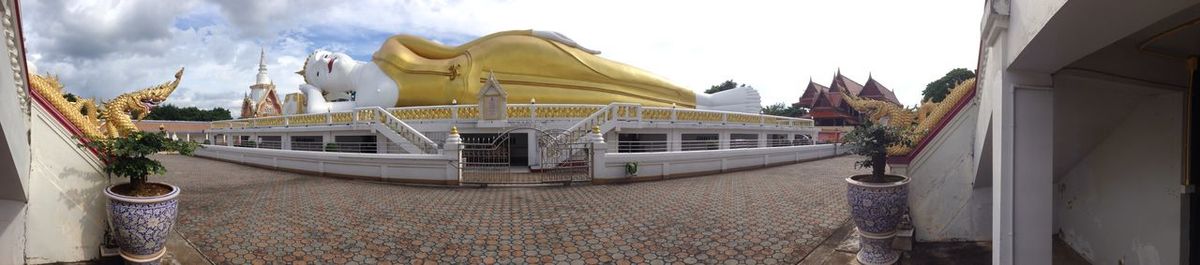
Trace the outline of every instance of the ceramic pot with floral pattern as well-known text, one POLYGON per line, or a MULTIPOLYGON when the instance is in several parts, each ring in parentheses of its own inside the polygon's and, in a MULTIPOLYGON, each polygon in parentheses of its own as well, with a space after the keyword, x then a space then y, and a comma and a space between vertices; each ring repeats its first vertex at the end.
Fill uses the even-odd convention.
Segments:
POLYGON ((907 209, 907 198, 908 192, 907 185, 910 179, 904 176, 892 175, 885 175, 887 182, 875 183, 863 181, 871 175, 858 175, 846 179, 848 186, 847 197, 853 219, 860 232, 877 238, 889 236, 896 232, 896 228, 907 209))
POLYGON ((169 192, 163 195, 150 197, 139 197, 122 195, 113 191, 118 185, 111 186, 105 190, 105 195, 109 197, 108 212, 111 228, 120 250, 120 255, 130 264, 157 264, 166 251, 165 245, 176 218, 178 202, 177 197, 180 191, 178 187, 162 183, 145 183, 151 185, 162 185, 170 188, 169 192))

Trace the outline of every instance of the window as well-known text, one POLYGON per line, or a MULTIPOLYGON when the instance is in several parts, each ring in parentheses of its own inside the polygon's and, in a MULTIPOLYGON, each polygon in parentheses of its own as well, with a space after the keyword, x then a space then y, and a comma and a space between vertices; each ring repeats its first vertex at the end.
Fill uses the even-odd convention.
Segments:
POLYGON ((336 150, 338 152, 365 153, 377 153, 377 147, 376 136, 372 135, 363 135, 361 136, 335 136, 336 150))
POLYGON ((258 148, 273 149, 281 149, 282 145, 281 136, 260 136, 258 143, 258 148))
POLYGON ((805 134, 795 134, 794 137, 793 144, 796 145, 809 145, 813 144, 813 142, 810 136, 805 134))
POLYGON ((758 148, 758 134, 739 134, 735 133, 730 135, 730 149, 749 148, 758 148))
POLYGON ((769 134, 767 139, 768 139, 767 145, 770 147, 775 147, 788 146, 792 145, 789 139, 789 135, 785 134, 769 134))
POLYGON ((323 151, 323 145, 322 136, 291 136, 291 150, 308 151, 323 151))
POLYGON ((618 141, 618 153, 651 152, 667 152, 667 134, 619 134, 618 141))
POLYGON ((681 150, 684 151, 709 150, 719 150, 719 134, 681 134, 681 150))

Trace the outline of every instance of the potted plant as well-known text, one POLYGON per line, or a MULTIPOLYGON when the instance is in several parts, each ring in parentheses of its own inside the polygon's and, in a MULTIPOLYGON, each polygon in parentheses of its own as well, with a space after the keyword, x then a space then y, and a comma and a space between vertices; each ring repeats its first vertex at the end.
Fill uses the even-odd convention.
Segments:
POLYGON ((847 197, 852 217, 860 235, 860 249, 856 257, 861 264, 893 264, 899 259, 899 253, 891 248, 891 239, 896 235, 896 228, 902 216, 907 210, 908 176, 885 174, 887 147, 895 145, 908 145, 912 142, 903 129, 867 121, 845 135, 844 139, 853 154, 860 155, 863 159, 854 163, 856 168, 868 167, 872 169, 871 174, 857 175, 846 178, 848 185, 847 197))
POLYGON ((131 264, 155 263, 164 255, 166 241, 175 221, 180 188, 166 183, 148 182, 147 176, 166 172, 162 164, 147 156, 164 151, 176 151, 184 155, 191 155, 198 144, 191 142, 172 140, 163 132, 137 132, 119 137, 89 141, 83 145, 96 149, 105 155, 106 164, 104 170, 107 174, 130 178, 129 182, 113 185, 105 189, 105 195, 109 198, 108 211, 109 222, 119 248, 121 256, 131 264))

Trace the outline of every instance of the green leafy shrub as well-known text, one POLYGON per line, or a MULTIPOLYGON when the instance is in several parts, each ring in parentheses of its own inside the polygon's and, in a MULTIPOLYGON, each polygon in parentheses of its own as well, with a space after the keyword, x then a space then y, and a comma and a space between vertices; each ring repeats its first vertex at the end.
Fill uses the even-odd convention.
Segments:
POLYGON ((902 129, 868 121, 858 126, 843 137, 843 141, 849 145, 850 152, 864 157, 864 159, 855 162, 855 168, 871 168, 872 172, 871 176, 863 181, 876 183, 885 182, 884 172, 886 167, 887 147, 895 145, 911 145, 912 141, 907 135, 907 131, 902 129))
POLYGON ((163 132, 145 132, 137 131, 122 137, 88 141, 83 146, 94 148, 102 154, 107 162, 103 169, 108 174, 130 178, 130 183, 135 191, 141 189, 146 186, 148 175, 161 174, 167 171, 160 162, 150 158, 148 156, 159 152, 174 151, 184 155, 192 155, 195 149, 199 145, 193 142, 172 140, 163 132))

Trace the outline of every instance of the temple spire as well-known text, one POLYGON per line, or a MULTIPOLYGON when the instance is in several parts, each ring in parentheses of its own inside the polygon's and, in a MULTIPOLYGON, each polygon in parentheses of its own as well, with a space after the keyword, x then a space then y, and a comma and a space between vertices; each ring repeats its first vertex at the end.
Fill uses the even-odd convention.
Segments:
POLYGON ((267 84, 272 83, 268 75, 267 71, 265 55, 265 48, 262 48, 260 52, 260 61, 258 69, 258 73, 256 76, 256 84, 267 84))

